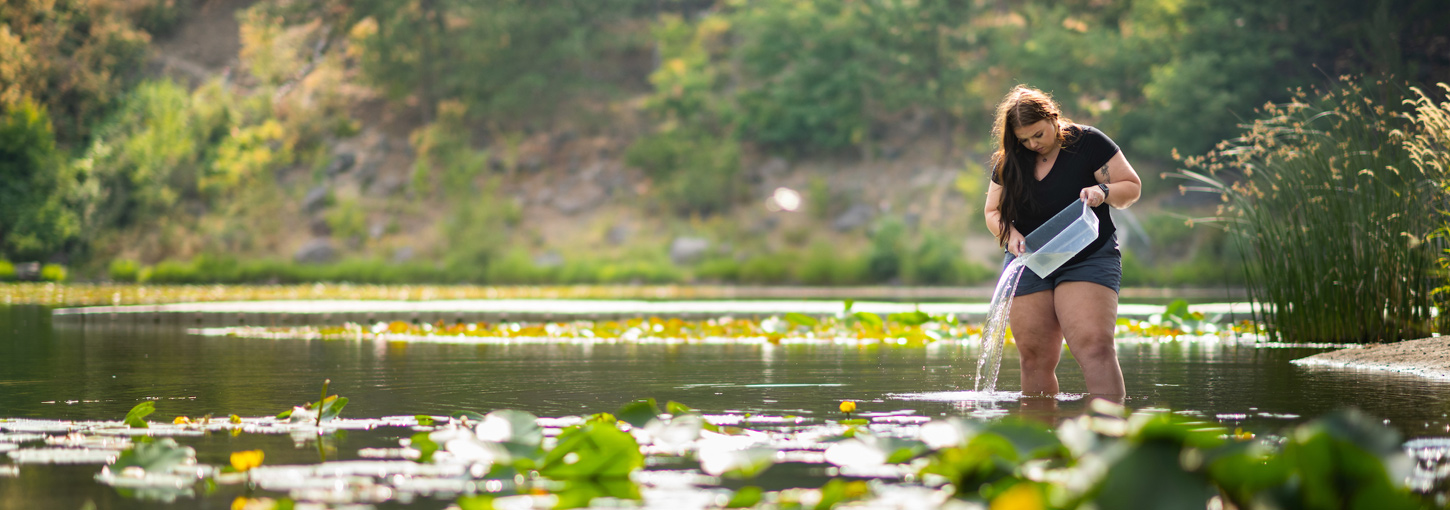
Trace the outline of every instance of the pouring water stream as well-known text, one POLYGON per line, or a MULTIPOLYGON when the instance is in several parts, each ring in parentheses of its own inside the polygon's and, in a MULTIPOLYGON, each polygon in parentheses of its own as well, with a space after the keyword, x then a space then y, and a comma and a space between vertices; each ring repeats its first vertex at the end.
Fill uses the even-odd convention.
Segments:
POLYGON ((1078 202, 1065 208, 1026 237, 1027 251, 1015 258, 1004 268, 997 283, 981 335, 981 348, 978 359, 974 391, 989 394, 995 392, 1008 325, 1012 299, 1024 270, 1029 269, 1043 277, 1054 271, 1097 238, 1099 223, 1096 216, 1086 202, 1078 202))

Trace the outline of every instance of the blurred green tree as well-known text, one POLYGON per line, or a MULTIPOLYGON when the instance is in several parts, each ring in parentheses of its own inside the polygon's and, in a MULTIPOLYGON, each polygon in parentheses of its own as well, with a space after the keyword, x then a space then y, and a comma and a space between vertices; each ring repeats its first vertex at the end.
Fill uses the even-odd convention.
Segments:
POLYGON ((88 135, 91 124, 100 118, 137 77, 136 71, 141 70, 150 36, 130 25, 121 4, 108 0, 55 0, 51 1, 0 1, 0 107, 13 106, 28 96, 45 107, 53 119, 55 137, 63 147, 81 141, 88 135))
POLYGON ((74 212, 67 204, 66 198, 74 184, 56 151, 56 144, 49 117, 43 107, 27 98, 0 111, 0 258, 23 261, 45 259, 61 250, 79 235, 79 223, 74 212))

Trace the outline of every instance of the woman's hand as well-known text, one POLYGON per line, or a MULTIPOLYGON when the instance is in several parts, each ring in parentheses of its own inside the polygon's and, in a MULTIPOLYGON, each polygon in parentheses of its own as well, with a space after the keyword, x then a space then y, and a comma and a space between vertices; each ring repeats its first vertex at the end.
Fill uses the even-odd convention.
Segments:
POLYGON ((1007 246, 1008 251, 1015 256, 1021 256, 1026 249, 1025 238, 1015 227, 1010 227, 1010 231, 1007 246))
POLYGON ((1107 196, 1101 188, 1095 185, 1083 188, 1080 192, 1080 198, 1091 207, 1096 207, 1106 202, 1107 196))

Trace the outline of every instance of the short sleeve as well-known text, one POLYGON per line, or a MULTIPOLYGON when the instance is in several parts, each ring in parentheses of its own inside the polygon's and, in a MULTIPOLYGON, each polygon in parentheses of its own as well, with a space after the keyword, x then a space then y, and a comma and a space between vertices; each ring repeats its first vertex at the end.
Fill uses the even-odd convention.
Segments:
POLYGON ((1080 137, 1075 143, 1080 146, 1079 150, 1083 156, 1085 162, 1090 169, 1095 170, 1106 164, 1120 149, 1113 140, 1096 128, 1084 125, 1080 137))

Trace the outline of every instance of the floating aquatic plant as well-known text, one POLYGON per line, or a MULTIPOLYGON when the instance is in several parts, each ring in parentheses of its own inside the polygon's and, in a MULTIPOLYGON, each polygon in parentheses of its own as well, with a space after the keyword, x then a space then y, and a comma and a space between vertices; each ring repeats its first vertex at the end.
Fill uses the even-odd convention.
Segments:
MULTIPOLYGON (((855 312, 838 317, 811 318, 811 322, 789 315, 759 319, 732 317, 689 321, 677 318, 637 318, 618 321, 522 322, 433 323, 379 322, 370 326, 351 322, 335 326, 198 328, 187 330, 193 334, 268 339, 369 340, 486 343, 543 342, 634 343, 706 342, 711 343, 850 343, 921 347, 940 342, 969 342, 982 333, 979 325, 961 323, 956 317, 910 313, 883 320, 873 314, 855 312)), ((1185 302, 1178 301, 1144 321, 1120 317, 1117 322, 1118 339, 1177 340, 1181 337, 1256 340, 1263 330, 1250 322, 1222 326, 1222 316, 1189 311, 1185 302)))
POLYGON ((155 401, 143 401, 135 406, 128 412, 123 421, 128 426, 134 428, 148 428, 148 424, 143 418, 155 412, 155 401))
POLYGON ((290 420, 293 424, 311 419, 316 427, 321 427, 323 423, 337 418, 348 402, 348 398, 335 395, 327 395, 330 378, 323 382, 321 396, 317 402, 310 402, 279 413, 276 418, 280 420, 290 420))
POLYGON ((250 450, 234 452, 230 455, 230 467, 237 472, 245 472, 251 469, 262 465, 266 454, 261 450, 250 450))
POLYGON ((199 487, 240 484, 269 494, 242 496, 233 502, 244 508, 271 508, 298 503, 365 504, 431 498, 454 502, 459 508, 576 507, 603 505, 599 499, 644 500, 646 506, 662 506, 685 494, 710 493, 716 507, 829 508, 850 502, 867 506, 936 507, 953 498, 984 507, 1019 505, 1057 509, 1206 507, 1216 498, 1225 508, 1356 508, 1371 500, 1377 508, 1420 508, 1431 500, 1408 489, 1407 484, 1428 493, 1445 484, 1447 438, 1427 438, 1405 443, 1381 424, 1356 412, 1334 413, 1275 435, 1232 431, 1205 418, 1158 410, 1131 412, 1121 406, 1094 400, 1090 412, 1053 428, 1038 422, 1012 420, 934 419, 908 411, 864 413, 852 420, 705 413, 673 400, 663 407, 648 398, 628 402, 614 413, 543 418, 517 410, 360 419, 292 420, 273 416, 151 424, 147 436, 129 440, 116 432, 131 430, 123 421, 81 422, 21 419, 0 421, 0 436, 21 445, 6 454, 21 467, 57 451, 86 452, 109 445, 127 445, 89 462, 105 465, 96 479, 132 496, 165 501, 196 497, 199 487), (334 429, 390 428, 401 432, 400 448, 363 448, 356 459, 299 465, 264 465, 261 450, 232 452, 227 466, 198 464, 194 450, 177 442, 187 434, 237 430, 260 434, 316 434, 319 422, 334 429), (719 487, 723 479, 754 480, 784 464, 815 466, 828 478, 821 485, 768 491, 750 484, 732 492, 719 487), (41 440, 64 448, 25 446, 41 440))

